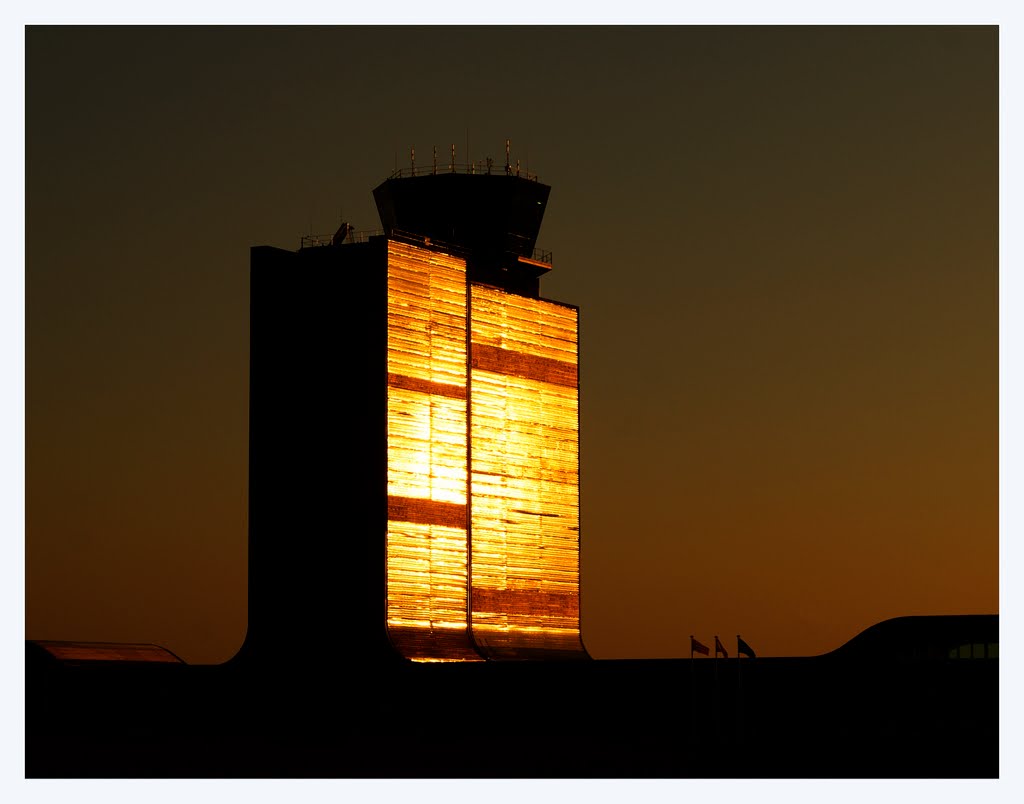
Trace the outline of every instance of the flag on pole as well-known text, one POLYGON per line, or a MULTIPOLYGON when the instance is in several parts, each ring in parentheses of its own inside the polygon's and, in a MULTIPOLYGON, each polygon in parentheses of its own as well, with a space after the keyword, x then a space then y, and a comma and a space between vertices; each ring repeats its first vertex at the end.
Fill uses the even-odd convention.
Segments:
POLYGON ((716 659, 720 652, 724 657, 724 658, 728 658, 728 654, 726 650, 720 641, 718 636, 716 634, 715 639, 715 655, 716 659))
POLYGON ((708 656, 709 654, 709 647, 703 644, 690 635, 691 644, 690 648, 691 654, 695 652, 708 656))
POLYGON ((756 654, 742 638, 737 634, 737 655, 747 655, 750 659, 756 658, 756 654))

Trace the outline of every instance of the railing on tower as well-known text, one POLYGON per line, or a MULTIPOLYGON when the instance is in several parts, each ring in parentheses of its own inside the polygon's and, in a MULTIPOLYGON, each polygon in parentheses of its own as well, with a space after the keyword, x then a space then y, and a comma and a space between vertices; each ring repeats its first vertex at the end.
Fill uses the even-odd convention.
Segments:
POLYGON ((392 179, 444 174, 449 173, 461 173, 475 175, 507 175, 514 176, 532 181, 539 181, 538 175, 530 172, 518 164, 498 164, 489 158, 481 162, 434 164, 422 166, 413 165, 405 168, 396 168, 387 178, 392 179))
MULTIPOLYGON (((391 239, 415 245, 440 248, 449 253, 464 256, 469 252, 463 247, 436 239, 394 228, 390 234, 391 239)), ((300 249, 336 245, 334 234, 309 234, 301 236, 300 249)), ((340 244, 344 245, 369 242, 370 238, 383 236, 387 233, 382 229, 353 231, 347 234, 340 244)), ((530 257, 535 261, 549 265, 553 265, 553 255, 551 250, 534 248, 530 257)))

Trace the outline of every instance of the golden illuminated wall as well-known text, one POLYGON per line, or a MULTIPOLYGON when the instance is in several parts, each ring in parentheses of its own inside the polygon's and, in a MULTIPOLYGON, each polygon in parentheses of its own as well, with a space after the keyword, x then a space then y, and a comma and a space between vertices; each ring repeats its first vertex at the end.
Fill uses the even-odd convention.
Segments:
POLYGON ((579 632, 579 498, 577 309, 475 285, 471 289, 470 453, 471 457, 471 621, 474 642, 486 656, 493 658, 536 658, 585 655, 579 632))
POLYGON ((387 580, 387 627, 392 643, 405 657, 424 660, 461 660, 481 658, 470 643, 467 624, 468 561, 467 508, 467 287, 465 263, 453 257, 390 241, 388 245, 387 432, 388 519, 386 564, 387 580))
POLYGON ((388 242, 387 438, 388 442, 387 625, 391 641, 404 656, 416 660, 457 660, 585 656, 579 634, 579 540, 577 311, 570 307, 468 283, 463 260, 401 243, 388 242))

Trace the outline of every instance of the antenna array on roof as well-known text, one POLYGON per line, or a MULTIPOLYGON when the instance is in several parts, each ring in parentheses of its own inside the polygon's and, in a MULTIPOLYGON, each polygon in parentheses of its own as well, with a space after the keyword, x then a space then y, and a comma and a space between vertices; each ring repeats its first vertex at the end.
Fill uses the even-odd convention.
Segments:
MULTIPOLYGON (((481 163, 469 159, 469 142, 467 133, 467 144, 466 161, 461 164, 457 163, 456 144, 452 143, 448 172, 453 173, 462 171, 471 174, 482 172, 488 175, 493 175, 494 160, 489 156, 481 163)), ((505 138, 505 158, 504 171, 505 175, 514 176, 534 181, 538 181, 538 175, 529 173, 528 150, 525 170, 521 165, 521 160, 517 158, 513 165, 511 157, 511 139, 505 138)), ((417 176, 415 146, 410 146, 410 164, 408 170, 401 169, 397 165, 389 178, 402 178, 406 176, 417 176)), ((437 153, 437 147, 433 146, 432 168, 429 175, 437 175, 438 170, 437 153)))

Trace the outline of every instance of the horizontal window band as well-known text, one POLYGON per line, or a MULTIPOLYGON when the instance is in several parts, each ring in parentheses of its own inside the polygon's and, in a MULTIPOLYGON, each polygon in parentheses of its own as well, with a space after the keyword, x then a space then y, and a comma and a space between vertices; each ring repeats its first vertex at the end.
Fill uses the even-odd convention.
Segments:
POLYGON ((547 592, 536 590, 497 590, 473 587, 471 592, 472 596, 472 610, 476 613, 494 612, 513 616, 519 614, 542 615, 552 615, 579 618, 579 596, 577 592, 547 592))
POLYGON ((388 495, 388 520, 394 522, 409 522, 418 524, 442 526, 465 529, 467 525, 467 506, 462 504, 415 498, 393 496, 388 495))
POLYGON ((534 356, 483 344, 472 343, 471 348, 471 367, 477 369, 494 373, 574 388, 578 387, 578 373, 576 365, 546 357, 534 356))
POLYGON ((466 399, 467 395, 465 387, 430 381, 398 374, 388 373, 388 387, 420 392, 458 399, 466 399))

